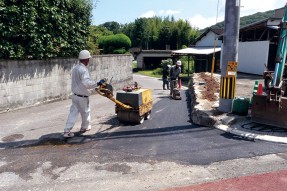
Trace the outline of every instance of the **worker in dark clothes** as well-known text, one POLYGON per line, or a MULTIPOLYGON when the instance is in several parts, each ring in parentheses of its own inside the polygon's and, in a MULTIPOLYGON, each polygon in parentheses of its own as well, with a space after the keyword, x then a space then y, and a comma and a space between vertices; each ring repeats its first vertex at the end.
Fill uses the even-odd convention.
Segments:
POLYGON ((166 90, 165 86, 166 87, 167 87, 168 90, 169 88, 169 80, 168 82, 169 70, 170 66, 168 65, 164 67, 162 73, 163 86, 163 90, 166 90))
POLYGON ((181 72, 181 62, 179 59, 176 63, 176 65, 171 67, 170 72, 170 95, 172 95, 173 89, 177 87, 177 81, 181 72))

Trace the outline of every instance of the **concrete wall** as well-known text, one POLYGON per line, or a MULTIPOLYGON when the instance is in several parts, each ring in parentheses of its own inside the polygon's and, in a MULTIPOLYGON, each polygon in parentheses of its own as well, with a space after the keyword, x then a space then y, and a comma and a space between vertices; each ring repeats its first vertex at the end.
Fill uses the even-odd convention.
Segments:
MULTIPOLYGON (((14 61, 10 60, 0 61, 0 112, 2 112, 36 105, 51 101, 67 99, 71 94, 71 70, 78 61, 75 57, 70 59, 33 60, 21 61, 14 61)), ((132 83, 132 55, 102 55, 100 56, 94 56, 90 62, 89 68, 91 77, 97 81, 103 78, 111 79, 113 76, 112 84, 115 89, 121 88, 129 83, 132 83)))

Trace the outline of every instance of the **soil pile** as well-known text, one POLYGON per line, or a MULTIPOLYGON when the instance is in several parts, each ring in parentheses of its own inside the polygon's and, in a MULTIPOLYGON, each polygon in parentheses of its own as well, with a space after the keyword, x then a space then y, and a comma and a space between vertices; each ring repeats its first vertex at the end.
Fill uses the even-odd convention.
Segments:
POLYGON ((220 84, 218 78, 217 79, 214 75, 211 79, 211 75, 206 73, 200 73, 199 76, 200 81, 204 82, 204 84, 202 88, 201 89, 201 98, 210 101, 217 101, 218 99, 219 90, 220 84))

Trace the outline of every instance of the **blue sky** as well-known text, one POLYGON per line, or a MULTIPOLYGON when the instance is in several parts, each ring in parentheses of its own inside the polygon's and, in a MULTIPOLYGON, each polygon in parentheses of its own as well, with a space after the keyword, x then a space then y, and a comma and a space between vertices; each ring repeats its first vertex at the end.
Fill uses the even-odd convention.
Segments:
MULTIPOLYGON (((156 16, 164 17, 173 15, 176 20, 181 19, 188 20, 192 26, 201 29, 207 27, 224 20, 224 12, 225 0, 92 0, 97 3, 92 13, 93 15, 92 24, 97 25, 102 24, 105 22, 115 21, 121 24, 124 24, 132 22, 137 18, 146 17, 146 18, 156 16), (218 17, 217 14, 217 4, 219 1, 218 12, 218 17)), ((286 4, 287 0, 241 0, 241 9, 240 16, 244 16, 256 13, 257 12, 262 12, 283 7, 286 4)))

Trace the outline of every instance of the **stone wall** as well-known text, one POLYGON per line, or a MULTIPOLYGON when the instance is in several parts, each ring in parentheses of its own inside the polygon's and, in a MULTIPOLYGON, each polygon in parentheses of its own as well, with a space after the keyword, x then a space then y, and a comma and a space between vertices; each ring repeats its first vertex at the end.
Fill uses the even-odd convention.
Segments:
MULTIPOLYGON (((215 100, 214 101, 210 101, 202 97, 204 91, 207 91, 205 81, 206 80, 201 77, 201 73, 194 73, 191 77, 190 85, 189 89, 191 97, 191 121, 195 124, 203 126, 212 127, 214 126, 217 121, 216 114, 216 109, 214 108, 218 107, 218 101, 219 97, 215 100)), ((216 74, 213 74, 215 79, 217 79, 219 84, 219 82, 220 76, 216 74)), ((207 73, 205 74, 209 74, 211 73, 207 73)))
MULTIPOLYGON (((76 58, 72 58, 68 59, 35 60, 16 61, 10 60, 0 61, 0 112, 2 112, 36 105, 52 101, 67 99, 71 94, 71 70, 78 61, 76 58)), ((90 73, 92 78, 97 81, 103 78, 112 79, 112 84, 115 89, 121 88, 129 83, 132 83, 132 55, 101 55, 99 56, 95 56, 91 59, 89 67, 90 73)))

